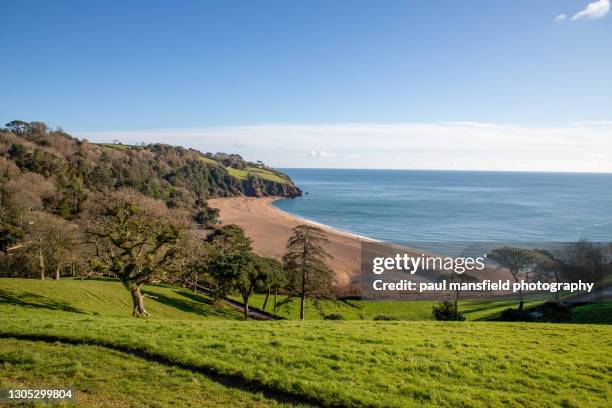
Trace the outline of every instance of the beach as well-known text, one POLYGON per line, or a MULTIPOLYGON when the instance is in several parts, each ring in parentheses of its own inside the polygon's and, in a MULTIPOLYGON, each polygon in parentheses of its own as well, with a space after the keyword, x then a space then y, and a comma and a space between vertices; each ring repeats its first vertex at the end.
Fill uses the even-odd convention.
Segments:
POLYGON ((349 284, 352 278, 358 278, 360 271, 360 243, 370 239, 350 234, 297 217, 282 211, 273 206, 272 202, 279 198, 269 197, 260 198, 246 197, 229 197, 209 200, 209 205, 220 210, 220 219, 223 224, 236 224, 242 227, 253 241, 253 249, 259 256, 268 256, 280 259, 285 253, 286 245, 294 227, 300 224, 307 224, 319 227, 325 231, 329 242, 324 248, 334 257, 327 262, 331 269, 335 272, 337 284, 343 286, 349 284))
MULTIPOLYGON (((309 224, 320 228, 324 230, 329 241, 325 248, 329 254, 334 257, 326 263, 335 273, 337 285, 345 290, 356 290, 360 283, 361 255, 361 242, 380 242, 373 239, 352 234, 287 213, 275 207, 271 204, 280 198, 273 197, 253 198, 255 197, 237 197, 221 198, 209 200, 209 206, 219 209, 220 213, 219 219, 222 224, 236 224, 244 228, 247 235, 253 242, 253 251, 260 256, 268 256, 280 259, 285 253, 287 241, 291 235, 294 227, 300 224, 309 224)), ((484 271, 473 271, 472 275, 481 279, 507 279, 511 278, 508 272, 498 268, 487 267, 484 271)), ((420 250, 409 250, 405 247, 397 246, 398 250, 416 256, 422 255, 420 250)), ((393 253, 394 244, 387 244, 385 251, 393 253)))

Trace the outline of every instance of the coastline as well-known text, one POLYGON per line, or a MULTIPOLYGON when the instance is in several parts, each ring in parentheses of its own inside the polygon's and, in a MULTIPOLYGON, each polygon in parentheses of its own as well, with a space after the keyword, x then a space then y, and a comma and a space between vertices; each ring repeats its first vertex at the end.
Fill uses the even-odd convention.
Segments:
MULTIPOLYGON (((383 242, 347 232, 291 214, 274 206, 273 202, 283 198, 275 197, 248 197, 242 196, 211 199, 208 201, 211 207, 219 209, 220 213, 219 217, 222 224, 236 224, 242 227, 253 242, 253 249, 256 254, 281 259, 285 252, 286 244, 295 226, 302 224, 306 224, 318 227, 325 231, 329 243, 324 247, 333 258, 327 261, 328 266, 334 271, 338 287, 351 290, 360 285, 361 261, 361 242, 383 242)), ((507 271, 493 267, 487 267, 483 273, 474 273, 474 276, 484 279, 500 278, 509 278, 507 271)), ((411 249, 417 257, 422 251, 411 249)), ((387 247, 391 248, 396 245, 389 243, 387 247)), ((405 251, 406 247, 398 246, 405 251)))
POLYGON ((339 229, 326 224, 321 223, 290 213, 279 208, 273 205, 274 202, 289 199, 282 197, 270 197, 269 203, 270 207, 288 216, 299 220, 306 224, 308 224, 319 227, 327 232, 344 235, 357 239, 361 241, 372 242, 383 242, 383 241, 375 239, 362 235, 339 229))
POLYGON ((223 224, 236 224, 245 229, 246 233, 253 241, 253 251, 261 256, 268 256, 280 259, 285 252, 286 244, 295 226, 302 224, 306 224, 318 227, 325 231, 329 242, 325 248, 333 258, 329 260, 328 264, 335 274, 338 286, 345 286, 358 279, 360 274, 361 242, 378 242, 372 239, 336 229, 332 227, 293 215, 277 208, 271 203, 282 198, 276 197, 234 197, 210 199, 209 205, 220 210, 220 219, 223 224))

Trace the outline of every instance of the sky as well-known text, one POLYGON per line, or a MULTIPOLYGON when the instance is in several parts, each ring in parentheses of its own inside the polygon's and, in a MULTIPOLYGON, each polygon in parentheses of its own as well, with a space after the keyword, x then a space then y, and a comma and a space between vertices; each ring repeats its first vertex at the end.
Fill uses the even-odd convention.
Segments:
POLYGON ((79 137, 102 143, 118 139, 124 143, 159 142, 196 148, 203 151, 240 153, 249 160, 260 160, 277 167, 380 168, 612 172, 612 20, 609 0, 417 1, 232 1, 3 1, 0 10, 1 93, 0 118, 5 123, 14 119, 43 121, 79 137))

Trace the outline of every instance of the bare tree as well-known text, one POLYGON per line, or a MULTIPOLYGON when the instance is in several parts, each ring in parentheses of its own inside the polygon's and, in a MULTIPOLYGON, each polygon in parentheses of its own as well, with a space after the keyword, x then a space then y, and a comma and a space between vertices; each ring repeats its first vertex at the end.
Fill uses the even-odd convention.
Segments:
POLYGON ((209 266, 214 250, 210 244, 205 242, 199 237, 192 235, 188 235, 180 247, 179 252, 179 258, 175 268, 178 276, 187 286, 191 287, 194 293, 197 293, 197 287, 204 276, 207 275, 209 266))
POLYGON ((46 272, 53 270, 55 279, 59 281, 62 268, 68 265, 71 255, 74 251, 78 251, 78 230, 77 226, 59 217, 41 212, 33 212, 28 217, 27 234, 25 247, 29 249, 29 252, 36 255, 39 271, 40 280, 44 280, 46 276, 46 272))

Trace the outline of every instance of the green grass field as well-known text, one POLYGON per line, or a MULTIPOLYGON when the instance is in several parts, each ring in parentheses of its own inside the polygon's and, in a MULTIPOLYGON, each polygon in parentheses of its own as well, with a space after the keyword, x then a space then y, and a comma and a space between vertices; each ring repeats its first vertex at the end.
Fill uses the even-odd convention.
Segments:
POLYGON ((228 388, 213 381, 205 375, 182 369, 144 360, 135 356, 101 347, 85 345, 56 344, 10 339, 0 339, 0 387, 43 388, 49 389, 69 386, 79 390, 77 399, 80 406, 117 407, 145 406, 156 407, 176 406, 181 407, 217 407, 221 406, 242 407, 264 407, 287 406, 289 404, 280 404, 257 393, 228 388))
POLYGON ((79 402, 102 406, 150 406, 153 400, 159 406, 167 406, 175 391, 184 395, 176 404, 181 405, 212 406, 266 406, 284 402, 308 401, 321 406, 409 407, 414 406, 559 406, 570 407, 607 406, 612 396, 612 325, 479 322, 387 321, 235 321, 237 312, 221 309, 205 297, 192 295, 184 289, 167 286, 150 286, 144 291, 152 296, 164 295, 174 302, 147 297, 146 304, 153 317, 145 319, 131 318, 128 293, 117 282, 65 280, 57 282, 14 279, 0 279, 0 375, 1 386, 38 385, 73 386, 79 390, 79 402))
MULTIPOLYGON (((41 310, 64 311, 84 316, 91 315, 96 316, 129 317, 131 312, 131 298, 129 293, 118 281, 97 280, 64 279, 60 281, 48 280, 43 281, 30 279, 0 279, 0 307, 3 312, 27 316, 41 310)), ((235 309, 219 303, 214 304, 211 299, 202 295, 194 295, 189 289, 166 285, 146 285, 143 290, 147 309, 155 319, 197 319, 208 318, 241 319, 243 315, 235 309)))
POLYGON ((245 169, 239 169, 227 167, 229 174, 234 177, 242 180, 246 179, 250 176, 255 176, 259 178, 275 182, 282 183, 286 183, 289 181, 280 177, 269 170, 252 167, 248 167, 245 169))
MULTIPOLYGON (((356 299, 346 300, 307 300, 305 313, 308 319, 319 320, 329 315, 339 314, 346 320, 372 320, 378 316, 385 316, 402 320, 433 320, 432 307, 438 302, 432 301, 367 301, 356 299)), ((468 301, 460 301, 460 309, 464 314, 467 320, 485 320, 493 318, 505 309, 518 306, 518 301, 513 298, 498 300, 468 301)), ((280 295, 277 300, 278 306, 277 315, 290 319, 297 320, 299 316, 299 299, 280 295)), ((262 309, 265 301, 265 294, 255 294, 250 301, 250 305, 262 309)), ((540 304, 545 299, 538 295, 527 301, 524 307, 530 307, 540 304)), ((270 295, 266 308, 270 313, 273 309, 273 295, 270 295)))
MULTIPOLYGON (((368 301, 357 299, 347 299, 345 300, 307 300, 305 311, 307 319, 314 320, 321 320, 330 315, 335 314, 341 315, 344 320, 373 320, 381 315, 399 320, 433 320, 432 307, 438 302, 432 301, 368 301)), ((504 309, 518 307, 518 301, 515 296, 502 299, 473 301, 465 300, 460 300, 459 307, 468 321, 483 321, 496 319, 504 309)), ((603 302, 590 305, 579 306, 571 310, 571 323, 589 323, 612 324, 612 302, 603 302)), ((288 319, 295 320, 299 319, 299 299, 280 295, 277 300, 278 307, 277 314, 288 319)), ((549 298, 545 295, 537 294, 526 297, 525 305, 527 309, 540 305, 549 298)), ((251 306, 262 309, 265 302, 265 294, 258 293, 253 295, 250 301, 251 306)), ((273 312, 273 295, 271 295, 266 306, 266 311, 273 312)), ((234 299, 240 300, 239 296, 234 299)))
POLYGON ((222 164, 215 160, 204 156, 200 156, 200 159, 205 163, 213 165, 220 165, 222 164))
POLYGON ((224 167, 228 171, 229 175, 238 179, 243 180, 247 179, 250 176, 255 176, 262 179, 274 182, 281 183, 288 183, 289 181, 284 178, 279 176, 272 171, 256 167, 248 167, 245 169, 238 169, 230 167, 227 167, 215 160, 204 156, 200 156, 201 160, 206 163, 210 165, 215 165, 224 167))

